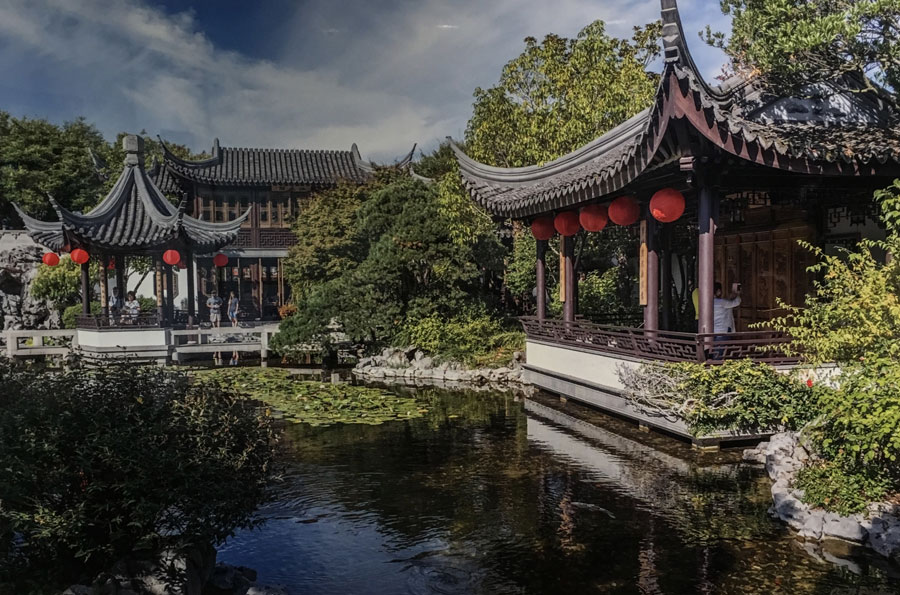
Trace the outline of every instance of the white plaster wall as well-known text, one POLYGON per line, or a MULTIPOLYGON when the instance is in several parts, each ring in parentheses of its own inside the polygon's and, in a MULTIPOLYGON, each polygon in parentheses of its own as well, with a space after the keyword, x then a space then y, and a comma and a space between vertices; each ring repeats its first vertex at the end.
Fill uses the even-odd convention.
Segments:
POLYGON ((83 329, 77 329, 77 339, 80 347, 108 348, 129 347, 129 348, 166 346, 168 342, 168 332, 164 329, 131 329, 98 331, 83 329))
MULTIPOLYGON (((182 303, 186 298, 188 294, 187 285, 187 278, 188 280, 187 270, 180 270, 175 274, 175 278, 177 289, 177 296, 175 299, 175 305, 176 309, 186 309, 186 303, 182 303)), ((137 288, 129 288, 135 291, 138 296, 151 297, 155 297, 155 278, 151 272, 137 288)), ((111 287, 115 284, 112 282, 111 287)))
POLYGON ((639 362, 598 353, 589 353, 563 347, 552 346, 528 341, 526 345, 526 360, 528 365, 604 387, 620 390, 624 388, 619 379, 617 371, 618 365, 634 368, 641 366, 639 362))

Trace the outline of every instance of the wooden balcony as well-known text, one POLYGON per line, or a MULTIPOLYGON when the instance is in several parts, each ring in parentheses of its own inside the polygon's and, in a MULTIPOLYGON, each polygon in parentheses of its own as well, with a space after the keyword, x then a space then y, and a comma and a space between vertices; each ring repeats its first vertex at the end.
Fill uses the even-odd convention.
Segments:
POLYGON ((688 333, 666 331, 646 331, 640 328, 598 324, 583 320, 568 322, 556 319, 540 320, 534 317, 523 317, 521 321, 529 342, 536 342, 615 355, 628 356, 645 360, 671 362, 697 362, 711 364, 719 364, 727 360, 747 358, 776 365, 789 365, 797 362, 798 358, 786 355, 781 348, 791 340, 786 334, 766 330, 735 333, 724 335, 688 333))

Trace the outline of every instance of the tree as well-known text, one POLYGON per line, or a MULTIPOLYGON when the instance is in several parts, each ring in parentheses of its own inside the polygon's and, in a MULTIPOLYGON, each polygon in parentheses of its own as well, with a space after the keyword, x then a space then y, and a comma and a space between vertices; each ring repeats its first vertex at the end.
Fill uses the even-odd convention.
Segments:
POLYGON ((822 0, 813 2, 806 0, 720 0, 722 12, 733 17, 731 36, 707 28, 705 36, 707 43, 721 48, 730 56, 734 70, 759 74, 759 80, 770 88, 802 94, 810 85, 825 82, 837 87, 858 90, 861 83, 863 91, 887 98, 869 79, 896 90, 900 79, 900 0, 822 0))
MULTIPOLYGON (((52 267, 45 265, 41 265, 31 287, 32 294, 39 299, 47 299, 53 302, 61 312, 66 306, 78 303, 81 298, 81 266, 73 261, 67 255, 63 255, 58 265, 52 267)), ((97 262, 91 262, 90 267, 91 280, 97 279, 99 271, 97 262)))
POLYGON ((476 88, 474 112, 465 132, 468 154, 481 162, 504 167, 519 167, 547 162, 588 143, 650 105, 658 83, 658 75, 647 71, 647 67, 659 54, 658 40, 662 31, 659 22, 635 28, 632 40, 625 40, 607 36, 604 21, 598 20, 582 29, 573 40, 550 34, 539 44, 535 38, 525 38, 525 51, 505 66, 498 84, 488 89, 476 88))
MULTIPOLYGON (((587 144, 650 105, 658 85, 658 75, 646 69, 659 54, 660 23, 635 28, 630 41, 607 36, 604 22, 598 20, 584 28, 573 40, 548 34, 541 43, 530 37, 525 39, 525 51, 505 66, 498 84, 488 89, 476 88, 474 111, 466 129, 466 151, 475 159, 495 166, 516 167, 545 163, 587 144)), ((535 240, 524 226, 512 226, 513 236, 506 281, 513 295, 522 303, 529 301, 535 282, 535 240)), ((600 239, 583 234, 579 240, 579 268, 597 267, 602 271, 612 266, 613 257, 628 252, 632 243, 628 236, 617 234, 610 242, 606 233, 600 239)), ((488 220, 467 196, 457 181, 457 187, 446 186, 444 203, 451 206, 465 199, 470 211, 457 207, 471 230, 488 220)), ((553 241, 547 256, 552 285, 559 245, 553 241)), ((616 259, 624 267, 625 259, 616 259)))
POLYGON ((0 216, 6 225, 16 224, 18 217, 11 206, 14 201, 30 215, 39 218, 50 218, 54 216, 47 194, 51 195, 64 207, 78 211, 86 210, 95 204, 104 184, 94 168, 89 151, 103 152, 107 145, 99 131, 81 118, 59 126, 42 119, 16 118, 0 110, 0 216))

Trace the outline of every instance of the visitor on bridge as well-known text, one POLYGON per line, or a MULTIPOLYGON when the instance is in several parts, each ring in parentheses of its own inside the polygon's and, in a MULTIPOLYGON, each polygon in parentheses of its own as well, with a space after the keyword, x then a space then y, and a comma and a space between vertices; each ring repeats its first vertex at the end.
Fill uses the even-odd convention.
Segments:
POLYGON ((221 315, 220 310, 223 303, 222 299, 218 297, 216 290, 212 290, 207 300, 206 304, 209 311, 209 321, 213 327, 220 327, 221 323, 221 315))
POLYGON ((128 292, 126 301, 124 303, 124 313, 127 318, 127 322, 134 324, 139 317, 141 308, 140 303, 137 299, 135 293, 132 291, 128 292))
POLYGON ((229 297, 228 301, 227 312, 229 320, 233 327, 238 327, 239 298, 236 296, 234 291, 231 291, 229 297))

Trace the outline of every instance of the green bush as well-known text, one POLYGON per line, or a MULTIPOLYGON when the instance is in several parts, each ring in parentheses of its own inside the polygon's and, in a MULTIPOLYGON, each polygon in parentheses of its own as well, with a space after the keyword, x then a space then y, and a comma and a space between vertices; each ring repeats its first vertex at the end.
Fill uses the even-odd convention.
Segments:
POLYGON ((779 429, 798 429, 807 424, 816 411, 813 403, 814 391, 794 376, 780 373, 767 364, 745 359, 726 361, 719 365, 708 365, 689 363, 643 365, 634 371, 620 370, 620 377, 625 387, 627 396, 639 407, 658 409, 661 413, 678 417, 684 420, 695 435, 703 435, 717 430, 768 431, 779 429))
MULTIPOLYGON (((82 305, 80 304, 73 305, 66 307, 62 314, 61 321, 64 328, 68 329, 72 329, 76 328, 76 318, 82 314, 82 305)), ((91 302, 90 306, 91 314, 96 315, 100 315, 101 311, 101 306, 99 302, 91 302)))
POLYGON ((524 349, 524 335, 521 331, 509 329, 497 318, 492 316, 482 309, 475 308, 466 311, 455 317, 448 319, 433 315, 407 322, 396 341, 399 344, 416 346, 424 351, 444 358, 462 361, 471 365, 479 366, 508 362, 514 351, 524 349))
POLYGON ((803 500, 812 506, 824 508, 842 515, 847 515, 864 512, 868 503, 883 500, 888 492, 889 483, 885 478, 857 473, 848 473, 837 464, 825 461, 819 461, 799 470, 794 486, 804 491, 803 500))
POLYGON ((88 581, 123 557, 139 552, 149 557, 165 548, 218 545, 238 528, 255 525, 251 517, 264 496, 274 454, 274 435, 270 419, 260 416, 250 402, 211 384, 191 383, 185 375, 154 367, 123 366, 50 374, 4 364, 0 366, 0 474, 0 584, 13 585, 13 592, 25 592, 27 581, 36 579, 48 585, 88 581))

